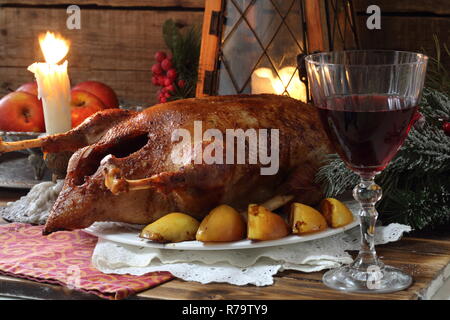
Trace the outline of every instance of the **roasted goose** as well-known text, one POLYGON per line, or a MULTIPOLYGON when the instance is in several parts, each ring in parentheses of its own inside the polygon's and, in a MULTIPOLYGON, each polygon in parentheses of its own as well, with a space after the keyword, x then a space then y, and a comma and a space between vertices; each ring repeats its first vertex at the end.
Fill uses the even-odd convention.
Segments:
MULTIPOLYGON (((331 152, 330 146, 313 107, 287 97, 271 95, 242 95, 187 99, 153 106, 138 114, 118 110, 99 113, 68 133, 45 138, 33 146, 41 145, 45 152, 56 152, 80 148, 70 159, 63 189, 52 209, 44 230, 45 234, 60 230, 85 228, 97 221, 112 221, 139 224, 147 224, 170 212, 183 212, 200 219, 218 204, 227 204, 237 209, 243 209, 250 203, 261 203, 279 195, 291 195, 298 201, 308 204, 317 202, 321 196, 319 187, 314 184, 314 177, 326 154, 331 152), (213 128, 223 133, 228 129, 279 129, 279 170, 273 175, 261 175, 261 168, 267 166, 260 163, 248 164, 194 163, 195 153, 183 153, 183 161, 174 163, 172 154, 180 152, 181 142, 172 138, 173 130, 182 128, 194 135, 194 121, 201 121, 203 131, 213 128)), ((204 152, 210 143, 221 143, 213 139, 200 145, 204 152)), ((225 153, 234 145, 224 143, 225 153)), ((267 149, 275 142, 269 139, 267 149)), ((251 148, 246 144, 247 151, 251 148)))

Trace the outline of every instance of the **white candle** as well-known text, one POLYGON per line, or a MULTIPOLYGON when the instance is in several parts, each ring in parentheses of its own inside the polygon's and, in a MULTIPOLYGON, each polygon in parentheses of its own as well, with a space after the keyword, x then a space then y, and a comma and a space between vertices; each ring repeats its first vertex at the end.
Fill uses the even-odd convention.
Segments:
POLYGON ((61 64, 57 64, 67 55, 69 48, 68 41, 57 37, 53 34, 48 32, 44 37, 40 37, 39 42, 46 61, 45 63, 34 63, 28 67, 28 70, 34 73, 38 86, 38 98, 42 99, 46 131, 47 134, 52 134, 65 132, 71 129, 71 115, 70 104, 71 98, 70 83, 67 71, 68 62, 66 60, 61 64))
POLYGON ((307 101, 306 92, 306 86, 299 78, 298 70, 294 67, 285 67, 278 71, 279 77, 273 74, 272 70, 268 68, 257 68, 252 75, 251 84, 253 94, 266 93, 284 94, 286 90, 290 97, 306 102, 307 101))

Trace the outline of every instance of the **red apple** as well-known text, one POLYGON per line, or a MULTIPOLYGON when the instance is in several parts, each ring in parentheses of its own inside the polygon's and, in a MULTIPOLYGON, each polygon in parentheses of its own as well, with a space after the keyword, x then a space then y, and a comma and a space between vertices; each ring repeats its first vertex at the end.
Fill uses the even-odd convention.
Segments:
POLYGON ((104 109, 105 109, 105 105, 99 98, 92 94, 86 91, 80 90, 71 90, 71 107, 72 127, 76 127, 81 123, 88 117, 93 114, 104 109))
POLYGON ((118 100, 117 96, 112 88, 100 82, 96 81, 85 81, 77 84, 72 90, 82 90, 90 93, 94 95, 100 99, 104 103, 105 109, 110 108, 118 108, 119 106, 118 100))
POLYGON ((9 131, 34 132, 45 132, 45 125, 43 111, 41 102, 38 100, 36 96, 26 92, 16 91, 17 92, 12 92, 3 97, 0 101, 0 130, 9 131))
MULTIPOLYGON (((38 97, 38 86, 36 81, 33 82, 25 83, 15 90, 18 92, 25 92, 33 95, 37 97, 38 97)), ((42 101, 43 100, 39 99, 39 102, 42 109, 42 101)))
POLYGON ((32 94, 36 96, 38 96, 38 91, 37 82, 36 81, 32 82, 26 83, 22 85, 18 88, 17 87, 16 91, 26 92, 32 94))
MULTIPOLYGON (((25 83, 15 90, 18 92, 26 92, 35 96, 38 97, 38 86, 36 81, 33 82, 25 83)), ((42 109, 42 101, 43 100, 39 99, 39 102, 42 109)))

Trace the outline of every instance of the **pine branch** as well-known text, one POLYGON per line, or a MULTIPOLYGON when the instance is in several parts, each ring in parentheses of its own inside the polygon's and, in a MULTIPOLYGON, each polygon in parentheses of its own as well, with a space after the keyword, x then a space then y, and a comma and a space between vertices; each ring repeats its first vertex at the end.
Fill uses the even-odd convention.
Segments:
POLYGON ((343 162, 337 154, 328 155, 326 160, 326 164, 320 168, 316 176, 315 181, 323 186, 323 191, 326 197, 333 197, 339 195, 352 188, 359 182, 359 176, 346 167, 345 163, 343 162))
POLYGON ((411 225, 416 229, 422 229, 429 226, 434 226, 450 222, 450 196, 448 184, 441 179, 423 187, 423 189, 418 191, 404 190, 398 190, 386 195, 383 204, 378 208, 382 213, 387 215, 386 222, 396 222, 405 223, 411 225))
POLYGON ((428 54, 429 60, 427 70, 426 86, 433 89, 443 92, 450 95, 450 75, 448 67, 443 62, 443 55, 450 59, 450 50, 446 43, 441 46, 439 40, 436 34, 434 34, 433 37, 435 44, 435 55, 428 54))

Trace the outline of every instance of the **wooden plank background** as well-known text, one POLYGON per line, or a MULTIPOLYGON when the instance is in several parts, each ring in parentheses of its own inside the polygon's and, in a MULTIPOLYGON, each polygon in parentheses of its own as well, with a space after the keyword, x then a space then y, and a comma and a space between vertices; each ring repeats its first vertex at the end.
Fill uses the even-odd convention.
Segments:
MULTIPOLYGON (((358 32, 360 36, 361 47, 367 49, 392 49, 424 52, 433 55, 435 54, 435 44, 433 38, 433 33, 437 36, 441 45, 445 43, 450 47, 450 0, 354 0, 358 32), (381 30, 369 30, 366 26, 366 21, 368 16, 365 12, 369 5, 378 5, 381 10, 381 30)), ((450 66, 450 57, 444 55, 444 62, 450 66)))
MULTIPOLYGON (((33 79, 33 75, 25 69, 33 62, 43 60, 38 44, 38 35, 47 30, 58 31, 71 40, 72 44, 68 59, 70 76, 73 84, 86 80, 97 80, 107 83, 115 89, 121 100, 133 104, 152 104, 156 102, 155 95, 157 88, 151 84, 151 66, 154 62, 154 53, 159 50, 167 50, 162 39, 161 26, 165 20, 171 18, 183 25, 202 24, 204 0, 81 0, 75 1, 55 0, 0 0, 0 96, 33 79), (67 14, 66 9, 69 4, 78 4, 81 8, 81 30, 67 30, 66 25, 67 14)), ((450 44, 450 3, 446 0, 353 0, 356 11, 357 27, 362 48, 379 48, 434 52, 434 45, 432 34, 436 34, 442 43, 450 44), (366 25, 366 7, 372 4, 379 5, 382 11, 381 30, 367 30, 366 25)), ((450 64, 450 58, 446 58, 446 62, 450 64)))
POLYGON ((91 5, 94 6, 127 7, 179 7, 202 8, 204 4, 204 0, 79 0, 71 1, 49 0, 0 0, 0 4, 27 5, 36 5, 40 6, 45 5, 66 5, 75 4, 81 6, 91 5))
POLYGON ((71 48, 68 58, 70 75, 72 84, 86 80, 97 80, 109 84, 125 102, 151 104, 155 102, 156 87, 152 85, 150 68, 154 62, 154 53, 159 50, 167 50, 163 41, 161 27, 165 20, 172 18, 181 25, 201 25, 203 16, 203 0, 171 0, 157 1, 153 0, 133 1, 92 0, 76 1, 77 4, 90 4, 86 7, 81 6, 81 30, 67 30, 66 25, 67 15, 66 11, 67 5, 58 6, 58 1, 45 1, 18 0, 10 1, 0 0, 0 72, 0 96, 26 82, 33 80, 33 76, 26 67, 35 61, 43 61, 38 42, 38 35, 48 30, 59 32, 71 41, 71 48), (52 4, 45 7, 41 4, 52 4))

